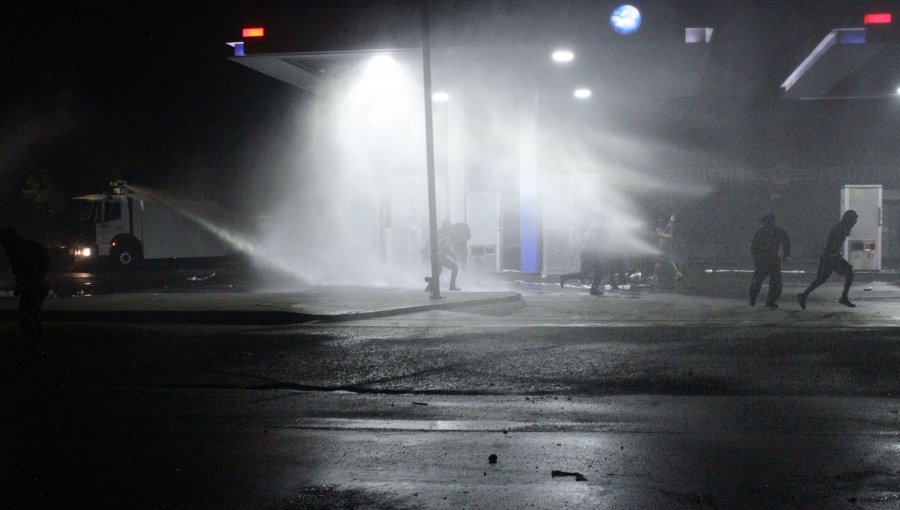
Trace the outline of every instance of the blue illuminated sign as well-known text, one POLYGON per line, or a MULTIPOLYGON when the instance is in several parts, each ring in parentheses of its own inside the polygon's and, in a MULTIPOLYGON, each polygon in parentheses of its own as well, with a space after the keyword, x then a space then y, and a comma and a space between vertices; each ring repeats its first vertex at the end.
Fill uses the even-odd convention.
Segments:
POLYGON ((611 27, 618 33, 624 35, 629 35, 634 33, 640 28, 641 22, 641 14, 638 9, 630 5, 621 5, 614 10, 610 19, 611 27))

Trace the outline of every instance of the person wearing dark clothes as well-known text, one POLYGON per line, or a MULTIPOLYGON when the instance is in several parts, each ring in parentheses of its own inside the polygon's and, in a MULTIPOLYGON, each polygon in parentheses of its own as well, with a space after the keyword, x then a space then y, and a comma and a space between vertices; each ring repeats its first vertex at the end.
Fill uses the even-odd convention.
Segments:
POLYGON ((754 234, 751 244, 751 250, 755 268, 750 288, 750 305, 754 307, 763 282, 769 277, 769 288, 765 303, 768 308, 777 308, 776 302, 782 291, 781 262, 789 259, 791 252, 790 241, 786 231, 775 225, 775 215, 767 214, 761 218, 762 225, 754 234), (783 256, 778 255, 780 249, 783 256))
MULTIPOLYGON (((438 254, 440 269, 445 267, 451 270, 451 276, 449 290, 454 291, 462 290, 456 286, 456 280, 458 275, 459 267, 450 256, 453 254, 453 231, 449 221, 445 221, 438 230, 438 254)), ((427 284, 425 291, 428 292, 432 290, 431 286, 434 282, 430 278, 426 278, 427 284)), ((428 252, 428 246, 422 253, 428 252)))
POLYGON ((602 277, 602 262, 600 252, 602 240, 602 230, 598 225, 586 226, 582 233, 581 244, 581 248, 579 253, 580 259, 580 268, 578 272, 562 274, 560 278, 560 285, 562 288, 569 279, 578 279, 582 281, 590 279, 591 283, 590 295, 602 295, 603 291, 598 290, 602 277))
POLYGON ((677 223, 677 214, 673 212, 670 216, 669 222, 664 227, 655 229, 658 240, 661 254, 654 265, 654 271, 650 279, 656 281, 659 277, 660 267, 664 264, 670 267, 674 275, 676 281, 682 280, 684 276, 677 266, 679 247, 679 235, 677 223))
POLYGON ((630 284, 631 270, 631 261, 626 250, 622 247, 613 246, 608 271, 610 280, 611 288, 615 290, 620 288, 626 284, 630 284))
POLYGON ((451 229, 452 252, 459 262, 459 265, 464 269, 468 269, 467 265, 468 255, 468 243, 471 238, 471 232, 469 226, 463 222, 460 222, 452 224, 451 229))
POLYGON ((847 210, 843 215, 841 221, 834 225, 830 231, 827 239, 824 253, 820 258, 816 279, 809 285, 805 291, 797 295, 800 306, 805 310, 807 298, 811 292, 826 281, 833 272, 837 272, 845 277, 843 291, 838 303, 848 307, 856 307, 848 298, 848 293, 854 277, 853 267, 842 255, 842 249, 846 238, 849 234, 853 226, 857 223, 858 215, 854 210, 847 210))
POLYGON ((579 267, 579 271, 575 272, 562 274, 560 277, 560 286, 563 287, 568 280, 577 279, 583 281, 592 277, 593 272, 592 263, 593 259, 589 247, 590 225, 583 225, 581 235, 581 244, 579 252, 580 263, 579 267))
POLYGON ((14 295, 19 297, 19 310, 18 317, 23 330, 28 348, 38 352, 43 338, 43 329, 40 317, 40 313, 43 303, 49 291, 49 254, 45 247, 36 242, 23 238, 13 228, 5 228, 0 231, 0 244, 3 248, 10 262, 11 270, 15 277, 14 295))

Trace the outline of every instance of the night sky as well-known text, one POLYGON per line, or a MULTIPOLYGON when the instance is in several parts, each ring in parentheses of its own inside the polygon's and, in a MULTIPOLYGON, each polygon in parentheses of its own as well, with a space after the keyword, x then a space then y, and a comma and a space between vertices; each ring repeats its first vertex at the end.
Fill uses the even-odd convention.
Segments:
MULTIPOLYGON (((238 39, 241 26, 263 24, 285 32, 291 26, 291 50, 344 49, 375 46, 415 44, 417 2, 217 2, 212 7, 187 2, 101 3, 101 7, 37 7, 33 4, 15 5, 3 15, 4 53, 3 92, 0 102, 0 183, 10 198, 0 210, 4 222, 16 222, 18 196, 26 175, 41 167, 65 171, 86 191, 96 191, 110 172, 143 185, 208 187, 216 198, 240 193, 241 185, 271 157, 273 146, 286 142, 276 135, 286 107, 304 95, 300 91, 226 60, 231 51, 224 42, 238 39)), ((644 37, 649 39, 673 28, 703 23, 716 27, 717 47, 704 94, 717 98, 725 112, 744 112, 777 99, 778 85, 831 28, 857 26, 867 6, 864 2, 772 1, 721 2, 698 0, 689 2, 634 2, 648 12, 644 37), (666 24, 653 21, 654 12, 673 17, 666 24)), ((455 34, 490 33, 490 20, 499 20, 512 40, 551 41, 555 30, 577 25, 578 9, 598 2, 492 2, 448 1, 435 4, 436 40, 443 34, 452 45, 455 34)), ((747 119, 765 131, 765 113, 747 119)), ((573 38, 592 34, 572 29, 573 38)))
POLYGON ((227 149, 239 140, 242 128, 253 124, 262 113, 241 103, 253 94, 271 94, 265 80, 252 80, 224 58, 228 53, 224 42, 240 30, 241 22, 237 7, 210 10, 180 6, 160 7, 109 7, 36 10, 23 8, 21 17, 5 17, 5 21, 16 20, 7 48, 13 64, 7 66, 2 103, 3 130, 18 133, 4 142, 2 166, 7 180, 33 164, 69 165, 76 173, 82 165, 116 165, 133 177, 150 183, 171 170, 194 166, 217 167, 234 157, 227 149))

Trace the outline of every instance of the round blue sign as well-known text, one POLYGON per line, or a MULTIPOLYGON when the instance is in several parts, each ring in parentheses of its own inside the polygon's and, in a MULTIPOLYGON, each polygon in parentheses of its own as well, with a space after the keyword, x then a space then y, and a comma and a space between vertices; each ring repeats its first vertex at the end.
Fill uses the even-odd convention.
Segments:
POLYGON ((612 28, 617 32, 624 35, 629 35, 635 32, 639 29, 641 22, 641 15, 638 9, 630 5, 621 5, 614 10, 610 20, 612 28))

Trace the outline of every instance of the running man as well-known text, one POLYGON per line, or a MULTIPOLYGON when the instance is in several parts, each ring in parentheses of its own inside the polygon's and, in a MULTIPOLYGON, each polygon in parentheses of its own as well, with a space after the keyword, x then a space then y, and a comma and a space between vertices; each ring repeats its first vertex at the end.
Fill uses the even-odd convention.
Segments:
POLYGON ((828 236, 824 252, 820 259, 816 279, 808 286, 806 290, 797 296, 801 308, 805 309, 807 298, 811 292, 826 281, 834 271, 845 277, 843 291, 838 303, 848 307, 857 306, 849 300, 848 293, 854 277, 853 266, 843 258, 842 249, 846 238, 849 234, 853 226, 857 223, 858 215, 854 210, 847 210, 843 215, 841 220, 833 226, 828 236))

